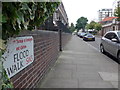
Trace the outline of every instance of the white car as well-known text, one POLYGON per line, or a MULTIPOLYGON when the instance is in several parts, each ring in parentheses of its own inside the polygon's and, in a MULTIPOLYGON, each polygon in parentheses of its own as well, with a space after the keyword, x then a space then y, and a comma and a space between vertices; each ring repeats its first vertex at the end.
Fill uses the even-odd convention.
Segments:
POLYGON ((100 51, 103 53, 107 52, 118 59, 120 62, 120 31, 110 31, 108 32, 102 37, 100 47, 100 51))

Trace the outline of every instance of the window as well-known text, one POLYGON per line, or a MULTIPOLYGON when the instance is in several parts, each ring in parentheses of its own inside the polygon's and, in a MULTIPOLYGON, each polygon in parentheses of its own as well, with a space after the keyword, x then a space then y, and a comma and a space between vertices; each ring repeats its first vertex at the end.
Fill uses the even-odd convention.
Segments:
POLYGON ((117 32, 117 33, 120 39, 120 32, 117 32))
POLYGON ((110 40, 114 38, 118 39, 116 34, 114 33, 107 33, 105 36, 105 38, 110 39, 110 40))

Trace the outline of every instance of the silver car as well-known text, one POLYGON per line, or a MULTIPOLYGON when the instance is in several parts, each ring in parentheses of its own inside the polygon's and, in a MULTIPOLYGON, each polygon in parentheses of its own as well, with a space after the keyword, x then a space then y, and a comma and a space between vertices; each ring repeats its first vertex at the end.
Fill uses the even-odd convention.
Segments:
POLYGON ((120 62, 120 31, 110 31, 108 32, 102 37, 100 47, 100 51, 103 53, 107 52, 118 59, 120 62))

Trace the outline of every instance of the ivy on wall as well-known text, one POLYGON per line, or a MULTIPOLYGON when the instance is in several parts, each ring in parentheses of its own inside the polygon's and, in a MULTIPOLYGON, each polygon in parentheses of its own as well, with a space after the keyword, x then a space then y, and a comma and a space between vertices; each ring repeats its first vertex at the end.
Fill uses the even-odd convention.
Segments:
MULTIPOLYGON (((60 3, 61 2, 2 2, 2 14, 0 16, 0 24, 2 24, 2 38, 0 39, 0 43, 3 43, 1 44, 0 45, 0 58, 4 52, 5 51, 5 47, 2 46, 7 46, 2 44, 6 44, 3 42, 7 42, 7 39, 14 36, 18 35, 21 31, 26 30, 31 30, 31 31, 35 29, 35 28, 40 26, 48 17, 52 15, 60 3)), ((7 88, 13 88, 13 86, 5 71, 5 70, 3 67, 2 73, 2 87, 0 89, 2 88, 3 90, 7 88)), ((1 62, 1 57, 0 59, 1 62)), ((2 67, 4 66, 0 66, 2 67)))
POLYGON ((3 2, 2 5, 2 33, 3 34, 2 39, 6 40, 6 39, 15 35, 17 35, 23 30, 33 30, 36 28, 34 27, 39 27, 48 17, 52 15, 56 8, 58 7, 59 3, 57 2, 3 2))

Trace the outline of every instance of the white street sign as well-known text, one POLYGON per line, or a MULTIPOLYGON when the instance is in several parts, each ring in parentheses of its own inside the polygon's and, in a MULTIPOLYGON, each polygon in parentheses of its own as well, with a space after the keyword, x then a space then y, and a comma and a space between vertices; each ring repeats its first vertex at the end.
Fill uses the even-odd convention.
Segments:
POLYGON ((34 61, 34 50, 33 45, 34 47, 33 38, 32 36, 25 36, 27 37, 23 37, 11 38, 8 42, 7 51, 5 52, 3 56, 5 59, 4 63, 3 64, 4 67, 6 71, 9 78, 10 78, 22 70, 29 65, 34 61))

